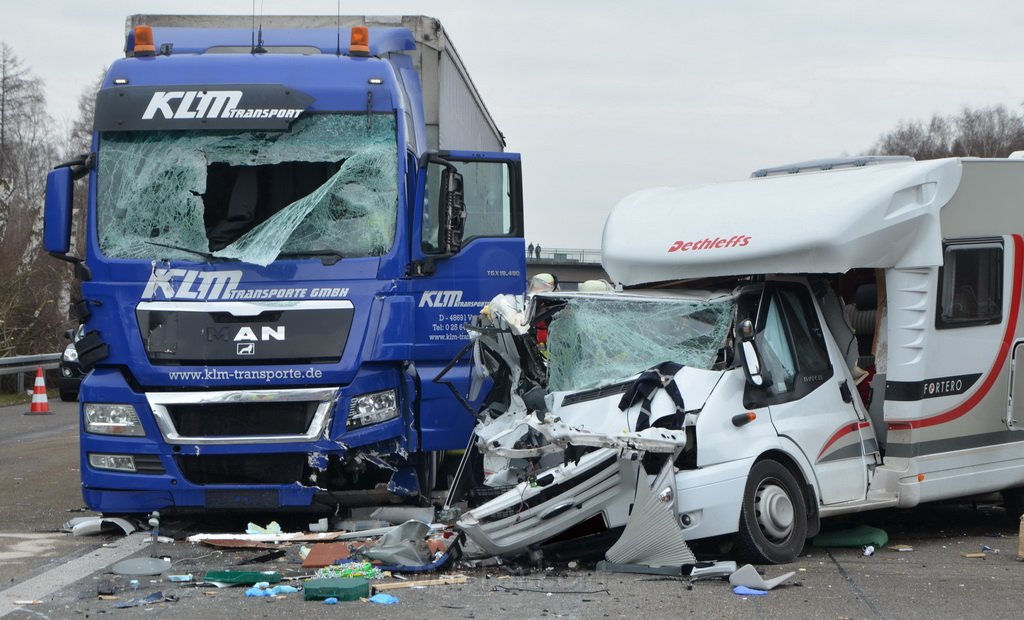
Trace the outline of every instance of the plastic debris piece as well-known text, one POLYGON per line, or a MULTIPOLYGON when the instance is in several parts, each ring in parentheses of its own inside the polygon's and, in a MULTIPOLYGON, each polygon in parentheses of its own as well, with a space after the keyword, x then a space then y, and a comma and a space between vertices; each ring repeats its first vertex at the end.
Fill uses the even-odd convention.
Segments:
POLYGON ((982 544, 981 548, 982 552, 987 553, 995 554, 999 554, 1000 550, 997 548, 993 548, 987 545, 982 544))
POLYGON ((738 585, 733 587, 733 593, 740 595, 763 596, 768 595, 768 591, 751 588, 744 586, 738 585))
POLYGON ((868 545, 863 548, 863 555, 866 556, 871 556, 873 555, 875 551, 875 547, 871 545, 868 545))
POLYGON ((423 589, 428 586, 455 585, 467 583, 470 580, 464 575, 443 575, 435 579, 411 581, 401 581, 379 584, 374 584, 373 589, 377 592, 408 588, 415 589, 423 589))
POLYGON ((316 571, 315 577, 321 579, 344 578, 359 578, 377 580, 383 578, 382 571, 368 562, 349 562, 342 564, 322 567, 316 571))
POLYGON ((265 527, 263 527, 251 522, 247 524, 246 534, 253 535, 278 535, 283 533, 280 525, 276 521, 272 521, 265 527))
POLYGON ((401 524, 411 520, 419 521, 429 523, 433 522, 436 513, 432 507, 405 506, 384 506, 375 509, 370 515, 370 518, 374 520, 381 520, 393 524, 401 524))
POLYGON ((914 550, 913 546, 905 544, 897 544, 893 545, 889 545, 888 549, 899 552, 910 552, 914 550))
POLYGON ((410 520, 395 528, 383 535, 377 545, 360 552, 369 559, 376 560, 388 565, 399 566, 420 566, 431 562, 431 555, 424 539, 430 531, 430 525, 419 521, 410 520))
POLYGON ((131 558, 120 561, 114 564, 111 568, 112 572, 119 575, 130 576, 149 576, 158 575, 170 569, 171 562, 162 558, 142 557, 140 558, 131 558))
POLYGON ((329 530, 328 521, 328 517, 320 518, 316 523, 309 523, 309 532, 325 532, 329 530))
POLYGON ((360 578, 329 578, 325 579, 312 579, 304 583, 304 600, 321 600, 332 598, 343 601, 352 601, 368 597, 370 593, 370 585, 368 580, 360 578))
POLYGON ((329 597, 323 600, 324 604, 330 605, 334 605, 338 603, 338 598, 334 597, 329 597))
POLYGON ((177 602, 177 597, 173 595, 169 595, 165 596, 162 592, 158 591, 150 594, 143 598, 135 598, 114 603, 113 608, 130 608, 162 602, 177 602))
POLYGON ((230 585, 253 585, 260 582, 276 583, 281 581, 281 576, 279 572, 275 571, 250 571, 228 570, 221 570, 217 571, 208 571, 203 579, 207 582, 230 585))
POLYGON ((744 586, 759 590, 771 590, 788 579, 795 575, 795 571, 791 571, 770 580, 765 580, 757 571, 753 565, 747 564, 737 570, 729 576, 729 581, 732 586, 744 586))
POLYGON ((392 595, 385 593, 377 593, 370 597, 368 600, 373 603, 390 605, 391 604, 395 604, 399 602, 398 598, 392 595))
POLYGON ((71 532, 73 536, 87 536, 111 533, 123 532, 124 535, 128 535, 136 531, 136 527, 130 522, 124 518, 92 516, 93 517, 75 517, 64 523, 61 531, 71 532))
POLYGON ((882 547, 886 545, 889 538, 887 533, 883 529, 862 525, 850 529, 821 533, 813 539, 812 544, 817 547, 862 547, 866 545, 872 545, 876 547, 882 547))
POLYGON ((168 580, 172 582, 192 582, 193 576, 190 572, 189 574, 185 574, 167 575, 168 580))

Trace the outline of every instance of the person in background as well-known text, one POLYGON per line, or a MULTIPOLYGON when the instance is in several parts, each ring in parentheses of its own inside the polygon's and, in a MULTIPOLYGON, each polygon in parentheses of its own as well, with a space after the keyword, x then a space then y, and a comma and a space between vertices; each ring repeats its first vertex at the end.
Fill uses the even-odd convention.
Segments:
POLYGON ((541 245, 537 244, 535 248, 535 255, 537 259, 541 259, 541 245))
POLYGON ((527 246, 527 258, 533 258, 534 254, 534 246, 532 242, 527 246))

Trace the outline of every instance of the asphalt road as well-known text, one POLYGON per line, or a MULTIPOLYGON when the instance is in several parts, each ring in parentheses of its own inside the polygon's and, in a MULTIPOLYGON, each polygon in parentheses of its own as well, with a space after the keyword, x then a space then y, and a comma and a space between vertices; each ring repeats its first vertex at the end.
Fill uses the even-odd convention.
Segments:
MULTIPOLYGON (((129 590, 129 578, 108 572, 114 557, 156 555, 170 557, 175 574, 189 572, 198 577, 208 570, 230 568, 261 553, 256 551, 219 552, 211 548, 182 542, 150 545, 139 535, 74 538, 57 530, 80 506, 75 406, 51 402, 52 416, 24 416, 21 407, 0 408, 0 616, 13 618, 168 617, 268 618, 291 615, 313 618, 357 617, 362 618, 611 618, 632 617, 659 618, 695 616, 706 618, 1020 618, 1019 586, 1024 578, 1024 562, 1017 561, 1018 529, 997 505, 964 503, 930 505, 911 510, 874 512, 824 523, 828 530, 866 523, 887 530, 891 544, 911 545, 914 550, 901 552, 882 547, 869 557, 859 549, 806 547, 803 555, 791 565, 762 567, 769 577, 796 570, 791 580, 765 596, 738 596, 722 581, 685 582, 656 576, 600 573, 561 562, 543 566, 511 565, 484 568, 459 566, 452 571, 469 576, 469 583, 398 590, 399 604, 388 606, 357 602, 328 606, 293 594, 280 599, 246 598, 240 588, 217 590, 178 585, 160 577, 141 577, 138 590, 129 590), (177 599, 119 610, 113 605, 160 591, 177 599), (25 592, 38 592, 39 604, 15 605, 25 592), (99 600, 97 592, 111 586, 119 600, 99 600), (963 556, 985 547, 1001 550, 976 559, 963 556)), ((297 546, 292 546, 279 561, 255 566, 293 576, 310 574, 300 566, 297 546)), ((190 531, 209 531, 224 524, 198 523, 190 531)), ((729 559, 728 554, 711 551, 703 559, 729 559)))

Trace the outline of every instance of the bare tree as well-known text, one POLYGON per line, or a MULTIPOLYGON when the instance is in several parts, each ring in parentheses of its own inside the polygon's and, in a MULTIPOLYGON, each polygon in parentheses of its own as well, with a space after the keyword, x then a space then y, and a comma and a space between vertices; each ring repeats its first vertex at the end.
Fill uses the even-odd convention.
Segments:
POLYGON ((927 124, 917 121, 900 121, 894 129, 880 137, 869 153, 883 155, 910 155, 919 160, 958 156, 1005 157, 1016 150, 1024 150, 1024 116, 1010 111, 1002 105, 974 109, 964 108, 957 114, 944 117, 935 114, 927 124))
POLYGON ((51 118, 47 113, 42 81, 28 70, 8 45, 0 42, 0 200, 0 263, 6 267, 0 270, 0 290, 5 291, 0 301, 0 355, 40 353, 57 350, 67 313, 56 302, 68 276, 63 274, 66 270, 44 255, 41 245, 46 174, 58 160, 59 152, 51 118))

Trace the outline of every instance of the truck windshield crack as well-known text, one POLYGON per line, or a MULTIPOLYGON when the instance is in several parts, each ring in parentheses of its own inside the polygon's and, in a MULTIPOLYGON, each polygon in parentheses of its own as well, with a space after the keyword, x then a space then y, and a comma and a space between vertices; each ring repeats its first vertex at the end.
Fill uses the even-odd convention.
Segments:
POLYGON ((226 258, 265 266, 281 255, 296 257, 323 256, 379 256, 389 251, 393 243, 397 213, 397 153, 394 117, 385 115, 369 128, 362 115, 318 114, 297 120, 288 132, 257 130, 231 132, 167 131, 133 132, 106 132, 101 135, 98 201, 100 244, 104 254, 117 258, 163 258, 188 260, 226 258), (154 246, 177 251, 167 256, 155 256, 154 246))

